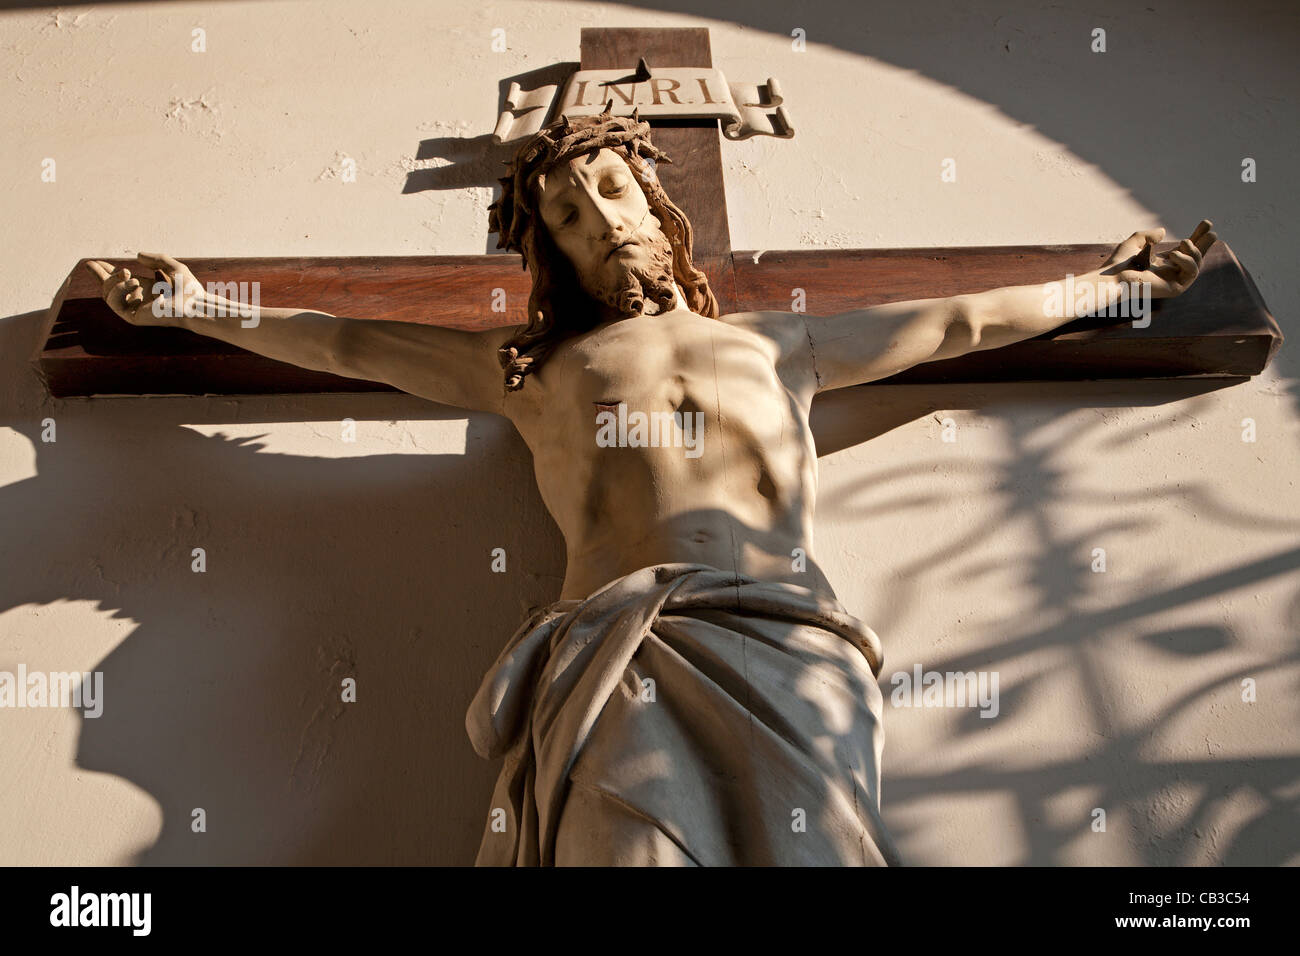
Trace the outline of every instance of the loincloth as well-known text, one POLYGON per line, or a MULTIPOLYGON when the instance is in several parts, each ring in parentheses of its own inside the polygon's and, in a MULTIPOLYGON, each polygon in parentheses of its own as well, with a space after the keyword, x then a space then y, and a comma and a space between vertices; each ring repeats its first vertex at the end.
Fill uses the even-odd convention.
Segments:
POLYGON ((504 757, 478 856, 478 865, 654 864, 747 865, 895 865, 899 857, 879 815, 882 696, 876 682, 883 659, 876 633, 834 601, 798 585, 760 581, 701 565, 667 564, 642 569, 610 583, 586 600, 563 600, 535 612, 514 636, 485 677, 467 713, 466 727, 476 751, 485 758, 504 757))

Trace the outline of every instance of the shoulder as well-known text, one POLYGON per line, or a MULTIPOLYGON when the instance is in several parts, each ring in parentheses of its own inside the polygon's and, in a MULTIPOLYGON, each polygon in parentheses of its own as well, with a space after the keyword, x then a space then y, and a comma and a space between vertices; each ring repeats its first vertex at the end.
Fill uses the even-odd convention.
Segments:
POLYGON ((807 329, 802 314, 780 311, 749 311, 732 313, 721 316, 717 319, 733 327, 744 329, 768 339, 781 346, 786 347, 801 340, 807 342, 807 329))
POLYGON ((775 363, 782 368, 797 369, 807 362, 810 366, 811 351, 808 327, 803 314, 783 311, 746 311, 719 316, 719 320, 735 328, 745 330, 767 341, 773 350, 775 363))
POLYGON ((782 311, 746 311, 719 316, 719 320, 734 328, 742 329, 762 339, 770 350, 774 367, 782 382, 795 393, 811 395, 818 385, 812 344, 804 314, 782 311))

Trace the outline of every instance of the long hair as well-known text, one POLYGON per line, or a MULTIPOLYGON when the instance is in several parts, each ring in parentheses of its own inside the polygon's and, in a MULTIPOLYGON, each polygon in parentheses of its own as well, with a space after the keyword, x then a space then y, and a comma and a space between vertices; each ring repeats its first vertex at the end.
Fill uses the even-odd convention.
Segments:
POLYGON ((600 115, 574 118, 562 117, 525 142, 507 164, 509 175, 500 179, 503 195, 489 207, 489 230, 498 234, 497 247, 518 251, 532 279, 525 326, 498 351, 508 392, 523 388, 524 377, 538 369, 561 340, 589 328, 597 309, 597 302, 582 289, 575 270, 552 240, 538 212, 537 182, 540 176, 578 156, 609 147, 627 163, 671 246, 673 275, 693 313, 717 319, 719 308, 705 275, 692 264, 693 233, 686 215, 667 197, 651 163, 671 163, 670 158, 651 143, 649 123, 641 121, 636 110, 631 117, 612 116, 612 99, 600 115))

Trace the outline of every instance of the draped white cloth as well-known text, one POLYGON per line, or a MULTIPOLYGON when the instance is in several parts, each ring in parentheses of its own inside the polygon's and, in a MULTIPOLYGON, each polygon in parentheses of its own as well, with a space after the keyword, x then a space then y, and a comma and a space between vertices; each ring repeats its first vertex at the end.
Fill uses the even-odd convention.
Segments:
POLYGON ((879 637, 837 602, 799 585, 761 581, 697 564, 666 564, 646 568, 614 581, 585 600, 563 600, 538 611, 518 630, 484 679, 467 714, 466 727, 476 751, 485 758, 505 757, 477 859, 478 865, 898 865, 898 854, 880 818, 881 694, 876 682, 883 661, 879 637))

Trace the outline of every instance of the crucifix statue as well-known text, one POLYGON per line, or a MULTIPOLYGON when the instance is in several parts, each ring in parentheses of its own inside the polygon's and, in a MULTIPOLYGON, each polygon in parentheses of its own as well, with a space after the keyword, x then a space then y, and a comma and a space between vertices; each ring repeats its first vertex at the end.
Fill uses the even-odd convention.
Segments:
POLYGON ((520 252, 531 278, 526 324, 476 331, 385 321, 358 321, 304 308, 261 308, 257 323, 240 322, 238 305, 216 299, 186 266, 168 255, 140 254, 136 271, 90 261, 111 310, 135 325, 177 325, 283 361, 376 381, 440 403, 499 414, 512 422, 532 453, 541 496, 565 538, 567 569, 560 598, 524 622, 485 677, 467 715, 466 727, 480 756, 504 758, 477 857, 484 864, 894 864, 900 857, 880 817, 882 647, 876 632, 844 609, 817 563, 812 535, 818 464, 808 416, 816 394, 889 377, 907 368, 1030 339, 1087 313, 1074 303, 1119 301, 1141 288, 1157 299, 1180 295, 1195 279, 1216 234, 1205 220, 1170 252, 1152 252, 1164 230, 1134 232, 1094 271, 1071 280, 1091 292, 1047 308, 1042 284, 884 304, 825 316, 778 310, 723 313, 705 275, 693 261, 693 226, 663 188, 658 170, 669 161, 638 116, 616 116, 608 108, 598 116, 561 117, 519 148, 490 216, 501 247, 520 252), (139 273, 162 273, 165 283, 142 282, 139 273))

